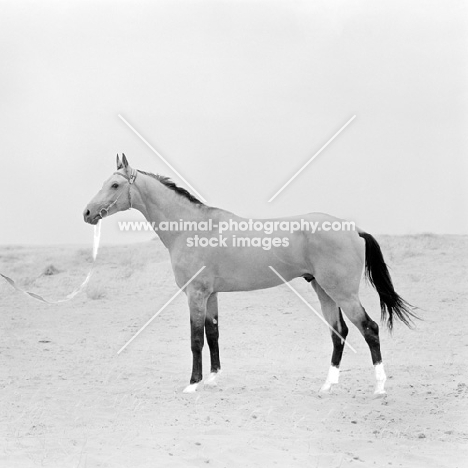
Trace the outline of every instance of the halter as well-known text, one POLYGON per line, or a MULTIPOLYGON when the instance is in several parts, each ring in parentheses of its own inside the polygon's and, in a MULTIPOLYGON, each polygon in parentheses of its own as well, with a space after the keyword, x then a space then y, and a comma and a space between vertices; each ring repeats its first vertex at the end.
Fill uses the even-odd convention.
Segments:
MULTIPOLYGON (((114 175, 118 175, 124 177, 128 182, 129 183, 128 187, 128 191, 129 209, 133 208, 132 204, 131 191, 131 185, 135 182, 137 175, 137 170, 132 168, 131 171, 130 176, 127 175, 119 172, 114 172, 114 175)), ((117 202, 121 195, 122 195, 123 191, 122 191, 112 203, 105 208, 103 208, 99 211, 99 215, 103 218, 106 216, 110 208, 117 202), (105 215, 103 217, 102 212, 105 212, 105 215)))
POLYGON ((127 179, 130 185, 133 184, 136 179, 137 175, 137 170, 132 168, 131 169, 130 177, 125 174, 118 172, 114 172, 114 174, 119 175, 127 179))

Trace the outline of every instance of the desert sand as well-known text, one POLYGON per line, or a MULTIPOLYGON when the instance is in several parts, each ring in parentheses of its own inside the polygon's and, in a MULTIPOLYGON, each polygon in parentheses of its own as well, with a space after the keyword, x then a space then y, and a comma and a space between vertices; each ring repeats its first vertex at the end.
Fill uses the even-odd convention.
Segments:
MULTIPOLYGON (((9 468, 50 467, 68 468, 223 467, 312 467, 316 468, 375 467, 461 468, 468 466, 467 297, 467 237, 426 235, 410 236, 378 236, 399 294, 418 307, 421 318, 413 331, 398 323, 392 335, 381 327, 381 344, 388 380, 386 398, 373 399, 374 375, 368 348, 356 328, 350 327, 349 341, 357 353, 345 348, 340 383, 331 395, 322 398, 317 394, 328 370, 332 346, 327 327, 285 286, 254 292, 220 294, 220 353, 223 370, 217 388, 201 388, 194 394, 181 393, 190 378, 191 364, 188 306, 182 293, 118 356, 117 352, 177 290, 166 250, 159 241, 101 248, 88 289, 70 302, 59 305, 42 304, 12 289, 3 279, 0 283, 1 340, 0 345, 0 466, 9 468)), ((80 284, 91 266, 91 247, 16 247, 0 248, 0 271, 18 280, 21 286, 52 299, 62 298, 80 284), (42 274, 51 264, 58 270, 47 276, 42 274)), ((380 319, 377 293, 362 281, 362 302, 374 320, 380 319)), ((305 281, 297 279, 291 283, 317 310, 321 308, 314 292, 305 281)), ((209 373, 209 352, 204 346, 204 374, 209 373)))

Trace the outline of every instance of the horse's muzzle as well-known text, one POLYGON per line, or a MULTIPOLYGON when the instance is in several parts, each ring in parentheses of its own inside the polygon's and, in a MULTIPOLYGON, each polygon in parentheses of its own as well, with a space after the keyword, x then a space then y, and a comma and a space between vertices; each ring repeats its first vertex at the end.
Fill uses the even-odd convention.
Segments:
POLYGON ((101 215, 99 213, 93 216, 91 214, 90 210, 87 208, 86 207, 83 213, 84 221, 87 223, 94 225, 101 219, 101 215))

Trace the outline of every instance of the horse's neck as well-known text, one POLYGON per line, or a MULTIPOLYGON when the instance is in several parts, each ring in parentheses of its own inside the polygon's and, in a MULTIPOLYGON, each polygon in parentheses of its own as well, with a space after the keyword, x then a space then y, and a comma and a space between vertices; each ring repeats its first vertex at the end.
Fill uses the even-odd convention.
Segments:
MULTIPOLYGON (((138 185, 139 200, 136 201, 134 208, 138 209, 145 217, 148 221, 158 227, 163 223, 178 222, 181 218, 185 221, 194 221, 198 222, 208 220, 209 216, 207 212, 201 207, 192 203, 165 186, 159 181, 148 176, 144 176, 144 178, 140 178, 138 185)), ((162 230, 158 229, 157 233, 166 247, 170 249, 180 232, 168 230, 162 230)))

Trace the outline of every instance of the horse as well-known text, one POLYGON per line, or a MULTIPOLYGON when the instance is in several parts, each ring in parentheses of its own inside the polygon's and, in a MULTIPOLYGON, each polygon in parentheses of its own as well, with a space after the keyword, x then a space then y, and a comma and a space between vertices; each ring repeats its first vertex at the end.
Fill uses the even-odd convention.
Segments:
POLYGON ((124 153, 121 160, 117 154, 117 169, 88 204, 83 212, 84 222, 94 225, 101 219, 120 211, 136 208, 151 223, 169 253, 176 284, 186 294, 190 313, 192 368, 190 381, 183 391, 192 394, 203 381, 202 356, 205 334, 211 357, 211 370, 203 385, 215 386, 221 369, 219 351, 218 292, 249 291, 274 287, 300 276, 311 284, 319 299, 323 316, 330 328, 333 348, 328 374, 319 392, 330 393, 339 380, 339 370, 348 331, 344 316, 360 331, 369 347, 376 381, 374 394, 378 397, 384 395, 386 376, 381 354, 378 324, 370 318, 359 299, 359 289, 363 272, 380 297, 381 318, 391 331, 396 318, 410 327, 416 317, 411 305, 399 296, 395 290, 379 244, 372 235, 358 228, 334 230, 324 228, 344 220, 322 213, 313 213, 285 218, 248 220, 225 210, 206 205, 167 177, 131 168, 126 157, 124 153), (273 227, 267 233, 278 235, 273 239, 257 229, 259 222, 273 227), (301 223, 301 229, 284 230, 281 223, 301 223), (312 232, 304 226, 324 226, 312 232), (180 229, 182 222, 194 229, 180 229), (225 235, 219 235, 221 225, 225 235), (226 225, 231 228, 225 233, 226 225))

